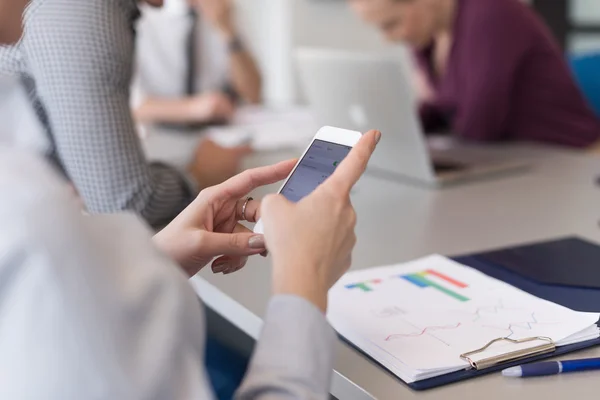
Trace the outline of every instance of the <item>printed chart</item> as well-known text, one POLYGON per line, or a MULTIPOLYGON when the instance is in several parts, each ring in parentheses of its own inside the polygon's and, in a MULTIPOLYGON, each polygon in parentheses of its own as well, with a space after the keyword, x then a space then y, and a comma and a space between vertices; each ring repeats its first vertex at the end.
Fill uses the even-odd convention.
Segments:
POLYGON ((440 256, 434 256, 398 267, 380 268, 348 274, 332 291, 330 298, 330 319, 335 328, 342 327, 351 336, 358 336, 379 352, 389 355, 398 362, 416 369, 437 368, 454 368, 461 365, 460 354, 480 348, 495 339, 502 337, 516 339, 544 336, 561 340, 594 324, 593 317, 585 317, 568 309, 532 296, 500 281, 440 256))

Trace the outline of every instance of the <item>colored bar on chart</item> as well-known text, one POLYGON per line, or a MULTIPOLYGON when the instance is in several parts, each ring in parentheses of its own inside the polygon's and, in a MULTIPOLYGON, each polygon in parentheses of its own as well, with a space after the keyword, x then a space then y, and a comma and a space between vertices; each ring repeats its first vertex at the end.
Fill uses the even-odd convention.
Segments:
POLYGON ((448 276, 431 269, 426 271, 428 273, 427 274, 435 276, 457 287, 462 288, 466 288, 469 286, 468 285, 461 282, 448 276))
POLYGON ((345 285, 346 289, 359 289, 363 291, 364 292, 369 292, 373 290, 365 283, 357 283, 355 284, 345 285))
POLYGON ((424 288, 428 287, 428 283, 424 282, 421 276, 416 275, 412 274, 414 275, 401 275, 400 277, 415 285, 419 287, 424 288))
POLYGON ((363 291, 364 292, 369 292, 373 291, 371 285, 375 284, 379 284, 382 283, 382 279, 376 279, 368 281, 356 283, 354 284, 349 284, 344 287, 347 289, 359 289, 363 291))
POLYGON ((469 301, 469 298, 465 297, 436 283, 427 279, 428 278, 421 278, 425 282, 427 282, 428 286, 436 289, 462 302, 469 301))
MULTIPOLYGON (((437 283, 426 278, 426 276, 430 274, 428 270, 424 272, 405 275, 400 275, 399 277, 407 281, 420 288, 426 288, 430 287, 435 289, 462 302, 468 301, 470 299, 445 287, 437 283)), ((454 280, 453 284, 457 283, 463 285, 463 288, 468 286, 458 281, 454 280)), ((432 274, 430 275, 438 276, 438 274, 432 274)))

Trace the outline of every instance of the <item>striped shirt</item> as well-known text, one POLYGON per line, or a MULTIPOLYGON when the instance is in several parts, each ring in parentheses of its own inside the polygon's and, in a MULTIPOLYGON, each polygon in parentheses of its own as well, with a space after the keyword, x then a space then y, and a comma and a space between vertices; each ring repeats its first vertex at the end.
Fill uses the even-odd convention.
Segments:
POLYGON ((20 43, 11 47, 0 48, 0 73, 18 73, 25 84, 38 116, 45 127, 52 145, 50 157, 73 183, 91 213, 112 213, 128 210, 139 214, 152 226, 162 226, 179 213, 192 199, 195 193, 186 177, 173 167, 160 163, 148 163, 143 153, 129 106, 129 91, 133 68, 135 34, 134 25, 139 13, 136 0, 32 0, 25 16, 25 34, 20 43))

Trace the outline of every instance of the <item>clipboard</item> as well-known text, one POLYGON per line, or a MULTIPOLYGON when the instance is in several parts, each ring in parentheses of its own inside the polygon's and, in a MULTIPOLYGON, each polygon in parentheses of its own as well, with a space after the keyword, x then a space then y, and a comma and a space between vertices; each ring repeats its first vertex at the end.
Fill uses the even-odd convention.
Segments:
MULTIPOLYGON (((484 255, 475 254, 468 256, 454 258, 455 261, 473 268, 487 275, 505 282, 538 297, 579 311, 600 312, 600 290, 571 287, 560 287, 543 284, 523 277, 518 274, 499 265, 489 262, 484 255)), ((503 360, 485 368, 465 370, 413 383, 408 386, 415 390, 425 390, 481 376, 525 363, 534 362, 600 345, 600 338, 561 347, 556 347, 551 351, 543 351, 539 349, 528 354, 517 357, 513 360, 503 360)))
MULTIPOLYGON (((525 363, 534 362, 600 345, 600 338, 565 346, 557 347, 551 338, 535 337, 516 340, 500 337, 492 341, 483 347, 461 355, 463 359, 471 364, 471 368, 444 375, 407 384, 389 371, 382 365, 342 336, 342 340, 380 366, 385 371, 412 389, 418 391, 426 390, 462 381, 495 372, 525 363), (522 350, 509 351, 496 357, 485 358, 474 362, 474 355, 484 352, 498 342, 504 342, 516 345, 531 341, 539 341, 539 344, 522 350)), ((487 275, 512 285, 533 295, 578 311, 595 312, 600 312, 600 290, 596 289, 575 287, 564 287, 552 285, 546 285, 523 277, 516 273, 486 259, 483 253, 461 257, 452 258, 457 262, 475 269, 487 275)))

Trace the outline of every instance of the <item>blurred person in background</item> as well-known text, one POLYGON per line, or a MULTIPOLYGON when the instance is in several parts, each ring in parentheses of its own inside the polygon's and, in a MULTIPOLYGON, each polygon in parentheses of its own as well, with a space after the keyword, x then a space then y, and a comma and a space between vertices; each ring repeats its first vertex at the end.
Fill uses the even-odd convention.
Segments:
POLYGON ((233 0, 166 0, 162 9, 143 8, 142 16, 137 24, 136 57, 136 77, 133 88, 135 114, 139 122, 146 124, 201 124, 224 122, 231 118, 237 103, 256 104, 261 101, 261 75, 251 54, 245 44, 236 25, 233 0))
MULTIPOLYGON (((0 48, 0 73, 17 74, 22 78, 37 114, 45 128, 50 143, 49 156, 68 178, 91 213, 111 213, 126 210, 134 211, 155 227, 164 226, 196 197, 198 187, 203 188, 222 182, 238 171, 242 157, 251 150, 247 147, 225 149, 208 140, 200 144, 186 174, 164 163, 148 163, 143 153, 130 110, 129 96, 134 55, 134 24, 139 16, 138 0, 32 0, 24 18, 25 34, 16 45, 0 48)), ((151 5, 162 6, 162 0, 144 0, 151 5)))
POLYGON ((518 0, 349 0, 350 5, 363 19, 379 28, 388 40, 405 43, 413 49, 417 62, 417 79, 422 123, 427 132, 453 131, 460 138, 476 141, 528 140, 579 148, 589 148, 600 144, 600 123, 587 103, 574 80, 561 50, 542 21, 529 7, 518 0))

